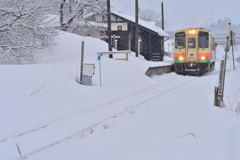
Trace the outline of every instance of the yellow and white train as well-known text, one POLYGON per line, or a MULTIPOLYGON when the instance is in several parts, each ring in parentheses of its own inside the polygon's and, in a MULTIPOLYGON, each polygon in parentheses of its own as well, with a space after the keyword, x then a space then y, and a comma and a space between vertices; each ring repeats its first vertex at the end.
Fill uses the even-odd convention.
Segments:
POLYGON ((214 39, 214 38, 211 33, 207 30, 202 28, 191 28, 187 29, 177 30, 175 34, 174 53, 173 55, 174 59, 174 65, 176 73, 181 74, 188 74, 201 75, 207 72, 214 70, 215 65, 216 53, 216 45, 214 39))

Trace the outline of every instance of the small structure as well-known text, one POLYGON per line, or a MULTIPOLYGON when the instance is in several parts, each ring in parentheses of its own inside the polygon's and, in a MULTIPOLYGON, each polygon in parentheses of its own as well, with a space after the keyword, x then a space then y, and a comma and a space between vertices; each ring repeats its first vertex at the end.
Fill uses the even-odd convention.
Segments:
POLYGON ((95 65, 93 64, 83 64, 83 69, 82 80, 82 84, 84 85, 91 86, 92 84, 92 78, 94 74, 95 70, 95 65))
MULTIPOLYGON (((161 61, 163 60, 164 52, 163 48, 164 42, 164 37, 168 36, 169 35, 160 28, 155 25, 155 22, 148 22, 140 19, 139 22, 139 49, 139 53, 145 57, 145 59, 152 61, 161 61)), ((135 41, 135 17, 116 12, 112 12, 111 15, 112 27, 111 25, 112 33, 112 37, 113 47, 118 50, 132 50, 130 51, 136 52, 135 41)), ((102 15, 96 15, 92 17, 94 21, 105 23, 107 23, 107 17, 106 17, 102 15)), ((107 34, 107 29, 103 31, 102 35, 102 39, 108 42, 107 34)))

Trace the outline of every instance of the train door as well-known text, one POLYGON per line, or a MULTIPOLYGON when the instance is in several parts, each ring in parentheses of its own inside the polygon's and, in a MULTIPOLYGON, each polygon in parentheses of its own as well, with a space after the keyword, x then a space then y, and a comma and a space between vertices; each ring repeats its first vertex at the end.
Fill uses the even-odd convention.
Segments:
POLYGON ((198 46, 198 35, 196 34, 188 34, 186 41, 186 51, 187 49, 186 60, 188 62, 198 62, 198 51, 199 53, 198 46))

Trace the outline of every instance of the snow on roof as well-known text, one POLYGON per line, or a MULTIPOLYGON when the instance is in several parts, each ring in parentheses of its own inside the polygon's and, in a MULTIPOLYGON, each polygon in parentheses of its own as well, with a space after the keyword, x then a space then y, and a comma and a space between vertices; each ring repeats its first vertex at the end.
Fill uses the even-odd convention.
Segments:
MULTIPOLYGON (((139 20, 139 25, 140 25, 153 31, 157 33, 161 36, 169 36, 168 34, 159 27, 155 25, 155 22, 150 22, 140 19, 139 20)), ((121 17, 134 23, 135 23, 135 17, 134 17, 130 15, 128 15, 114 11, 112 11, 112 13, 121 17)))

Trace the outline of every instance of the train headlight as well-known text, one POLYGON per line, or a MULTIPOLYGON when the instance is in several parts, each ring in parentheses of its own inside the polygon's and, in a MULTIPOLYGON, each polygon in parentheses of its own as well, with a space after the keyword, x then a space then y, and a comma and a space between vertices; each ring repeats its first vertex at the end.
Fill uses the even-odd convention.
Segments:
POLYGON ((207 57, 206 56, 202 56, 201 55, 200 60, 205 61, 207 60, 207 57))
POLYGON ((189 30, 189 34, 196 34, 198 32, 195 30, 189 30))
POLYGON ((180 56, 178 57, 179 61, 184 61, 184 57, 182 56, 180 56))

